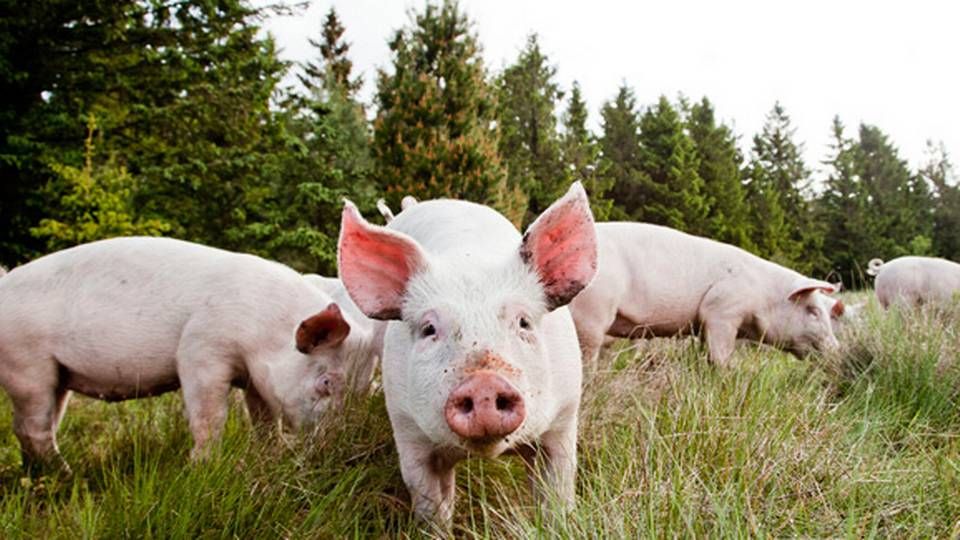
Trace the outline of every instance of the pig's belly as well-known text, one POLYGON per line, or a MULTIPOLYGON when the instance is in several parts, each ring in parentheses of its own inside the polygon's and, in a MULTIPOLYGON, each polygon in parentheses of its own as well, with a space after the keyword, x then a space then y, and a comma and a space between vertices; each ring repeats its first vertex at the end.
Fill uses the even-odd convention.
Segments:
POLYGON ((696 329, 695 317, 674 316, 669 318, 663 317, 640 316, 620 311, 606 334, 613 337, 633 339, 647 337, 669 337, 694 333, 696 329))
POLYGON ((153 396, 178 389, 180 384, 173 358, 154 357, 141 355, 122 359, 108 356, 99 358, 82 358, 69 354, 64 358, 58 358, 60 374, 60 384, 67 389, 91 397, 108 401, 118 401, 153 396))

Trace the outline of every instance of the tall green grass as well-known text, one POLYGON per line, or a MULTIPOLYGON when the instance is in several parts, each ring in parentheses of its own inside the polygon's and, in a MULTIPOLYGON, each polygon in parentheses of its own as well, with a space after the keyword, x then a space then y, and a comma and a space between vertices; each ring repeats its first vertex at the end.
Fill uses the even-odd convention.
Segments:
MULTIPOLYGON (((960 317, 953 312, 885 313, 870 304, 861 321, 844 331, 841 353, 802 361, 761 346, 739 345, 736 369, 718 370, 708 365, 702 347, 690 340, 657 340, 616 346, 587 377, 581 419, 577 510, 564 517, 541 515, 528 491, 521 464, 515 460, 467 461, 458 468, 457 536, 509 538, 552 537, 615 538, 696 536, 885 537, 921 538, 958 536, 960 527, 960 317)), ((208 460, 191 465, 188 456, 191 443, 178 394, 114 405, 76 397, 59 434, 61 449, 75 471, 72 477, 23 477, 7 400, 0 403, 0 535, 4 538, 304 538, 424 536, 409 513, 409 498, 401 480, 382 396, 350 404, 319 433, 297 436, 263 435, 251 430, 238 400, 234 404, 222 443, 208 460)))

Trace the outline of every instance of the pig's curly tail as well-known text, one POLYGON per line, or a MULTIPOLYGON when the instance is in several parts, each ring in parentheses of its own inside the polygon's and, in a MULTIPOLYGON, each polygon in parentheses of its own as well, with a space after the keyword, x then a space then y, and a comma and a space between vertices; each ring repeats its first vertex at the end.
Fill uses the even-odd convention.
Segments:
POLYGON ((872 276, 876 276, 879 272, 880 268, 884 265, 884 261, 878 258, 874 258, 868 262, 867 274, 872 276))

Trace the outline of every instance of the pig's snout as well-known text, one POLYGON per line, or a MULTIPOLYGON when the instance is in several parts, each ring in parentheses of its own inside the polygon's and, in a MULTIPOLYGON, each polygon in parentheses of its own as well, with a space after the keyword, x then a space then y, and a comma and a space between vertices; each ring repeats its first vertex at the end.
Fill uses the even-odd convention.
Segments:
POLYGON ((525 407, 523 398, 517 390, 504 378, 492 372, 480 371, 471 375, 451 391, 445 406, 445 419, 451 430, 458 435, 473 442, 490 442, 514 432, 525 419, 525 407))
POLYGON ((342 393, 344 385, 343 377, 338 374, 330 373, 326 373, 317 377, 314 383, 317 397, 322 398, 338 396, 342 393))

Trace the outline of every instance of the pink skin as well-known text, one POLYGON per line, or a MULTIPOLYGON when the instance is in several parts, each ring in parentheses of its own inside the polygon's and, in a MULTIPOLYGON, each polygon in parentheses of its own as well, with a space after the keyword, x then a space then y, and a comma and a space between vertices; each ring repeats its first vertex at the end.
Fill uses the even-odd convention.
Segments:
POLYGON ((898 258, 885 263, 878 259, 871 260, 867 273, 875 276, 875 294, 881 306, 886 309, 893 305, 911 308, 925 305, 950 302, 954 296, 960 292, 960 264, 944 259, 939 258, 910 256, 898 258))
POLYGON ((57 451, 56 432, 71 391, 110 402, 145 397, 181 388, 194 445, 192 456, 201 458, 218 437, 227 414, 230 387, 242 387, 253 421, 265 426, 278 417, 294 427, 311 424, 345 390, 339 381, 353 379, 352 366, 356 357, 367 352, 356 341, 366 339, 332 299, 293 270, 270 261, 171 239, 155 238, 118 238, 87 244, 45 256, 14 270, 0 280, 0 385, 10 395, 14 410, 14 430, 21 444, 26 464, 65 466, 57 451))
POLYGON ((489 208, 463 201, 437 200, 405 205, 385 229, 365 222, 351 203, 344 207, 339 246, 340 277, 355 304, 368 316, 389 321, 384 341, 383 386, 401 467, 417 516, 444 527, 450 524, 453 512, 455 463, 471 455, 495 457, 506 452, 517 452, 540 470, 530 470, 545 504, 551 500, 573 505, 576 464, 576 425, 582 367, 573 323, 565 306, 594 276, 597 258, 595 234, 586 194, 578 184, 539 217, 522 238, 507 220, 489 208))
POLYGON ((596 224, 600 263, 595 280, 571 302, 570 308, 576 324, 585 364, 593 365, 606 336, 625 338, 660 336, 665 337, 699 333, 709 352, 710 362, 722 366, 728 365, 738 337, 777 346, 799 354, 837 347, 828 312, 821 304, 825 293, 832 293, 836 287, 829 283, 812 279, 729 245, 651 224, 609 222, 596 224))

